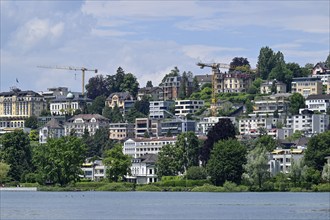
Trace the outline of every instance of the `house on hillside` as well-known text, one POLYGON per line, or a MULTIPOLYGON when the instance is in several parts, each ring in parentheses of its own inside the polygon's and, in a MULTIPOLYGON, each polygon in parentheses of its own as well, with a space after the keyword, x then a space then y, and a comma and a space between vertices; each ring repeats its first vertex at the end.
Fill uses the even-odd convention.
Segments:
POLYGON ((128 112, 129 109, 133 107, 134 103, 133 96, 128 92, 116 92, 118 93, 113 93, 109 95, 105 102, 105 105, 113 109, 116 105, 119 108, 123 115, 128 112))
POLYGON ((44 125, 44 126, 40 128, 39 133, 39 143, 47 143, 47 140, 50 138, 59 138, 65 135, 65 130, 62 122, 57 120, 54 118, 53 118, 48 122, 44 125))

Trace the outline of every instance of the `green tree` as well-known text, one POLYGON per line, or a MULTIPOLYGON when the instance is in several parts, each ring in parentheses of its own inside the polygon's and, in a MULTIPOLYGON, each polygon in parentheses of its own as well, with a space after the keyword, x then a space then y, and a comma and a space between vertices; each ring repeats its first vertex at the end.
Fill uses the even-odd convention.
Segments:
POLYGON ((102 95, 101 96, 97 96, 93 101, 91 105, 88 106, 88 113, 93 114, 100 114, 101 116, 102 112, 102 111, 105 106, 106 97, 102 95))
POLYGON ((30 141, 38 141, 39 139, 39 134, 38 130, 31 130, 29 134, 29 137, 30 141))
POLYGON ((108 83, 106 79, 103 75, 97 75, 95 76, 90 78, 88 82, 85 87, 87 92, 87 97, 91 99, 94 99, 99 96, 103 96, 108 97, 110 94, 110 92, 108 88, 108 83))
MULTIPOLYGON (((330 163, 329 165, 328 163, 324 165, 321 176, 323 181, 328 182, 329 184, 330 180, 330 163)), ((0 181, 1 183, 1 179, 0 181)))
POLYGON ((258 58, 257 67, 259 76, 263 79, 265 80, 268 79, 268 76, 276 64, 276 58, 275 54, 272 49, 266 46, 261 48, 260 51, 258 58))
POLYGON ((136 118, 146 118, 147 116, 140 112, 134 107, 132 108, 126 113, 125 117, 125 121, 126 121, 130 123, 134 123, 136 118))
POLYGON ((246 59, 248 58, 239 57, 235 57, 232 60, 231 64, 230 62, 230 69, 228 70, 232 71, 236 69, 237 67, 248 66, 249 68, 250 64, 248 60, 246 59))
POLYGON ((330 67, 330 52, 329 55, 328 54, 326 61, 325 59, 325 64, 329 69, 330 67))
POLYGON ((105 165, 107 166, 107 178, 111 181, 117 182, 123 180, 124 176, 131 173, 130 171, 131 163, 131 157, 123 154, 122 147, 120 144, 116 144, 113 148, 105 151, 103 160, 105 165))
POLYGON ((245 103, 246 113, 247 114, 249 114, 253 112, 253 105, 251 101, 249 100, 251 99, 247 99, 245 103))
POLYGON ((190 131, 189 132, 185 132, 180 134, 177 138, 176 147, 181 150, 181 154, 177 159, 178 161, 182 161, 182 165, 185 169, 185 170, 192 166, 198 166, 199 164, 199 155, 200 147, 198 139, 194 132, 190 131))
POLYGON ((143 114, 147 116, 148 114, 149 116, 149 108, 150 104, 149 99, 147 96, 143 96, 141 100, 135 101, 134 106, 135 109, 143 114))
POLYGON ((87 151, 86 156, 89 157, 93 157, 95 156, 100 157, 102 156, 104 151, 112 148, 115 142, 110 139, 109 138, 109 130, 107 127, 103 127, 98 129, 97 129, 94 135, 92 136, 91 136, 88 134, 83 136, 82 138, 87 147, 86 146, 87 151))
POLYGON ((33 160, 39 174, 44 183, 46 182, 50 182, 54 184, 60 184, 62 187, 72 182, 75 182, 79 180, 79 175, 81 172, 81 164, 84 162, 86 154, 86 147, 82 139, 74 136, 66 136, 61 138, 53 139, 49 139, 46 144, 36 146, 33 150, 34 155, 33 160))
POLYGON ((294 187, 300 187, 302 182, 302 172, 304 164, 302 160, 294 160, 292 159, 291 163, 291 167, 289 175, 290 179, 293 184, 294 187))
POLYGON ((188 93, 187 94, 188 80, 187 73, 184 71, 181 78, 180 85, 178 93, 178 98, 181 99, 185 99, 187 97, 188 93))
POLYGON ((146 86, 147 87, 151 87, 152 89, 153 86, 152 81, 147 81, 146 86))
POLYGON ((179 71, 178 67, 173 67, 175 68, 171 70, 171 72, 165 75, 162 80, 162 83, 165 82, 168 77, 173 77, 180 76, 180 69, 179 71))
POLYGON ((303 96, 299 93, 293 93, 289 99, 290 104, 289 111, 292 115, 298 114, 300 108, 304 108, 305 106, 305 100, 303 96))
POLYGON ((319 171, 322 172, 323 167, 326 162, 325 156, 330 156, 330 131, 325 131, 327 132, 321 133, 310 138, 307 145, 307 150, 305 151, 305 155, 304 157, 305 163, 307 166, 319 171))
POLYGON ((192 92, 198 92, 200 90, 199 85, 199 83, 197 78, 196 75, 193 79, 193 87, 192 92))
POLYGON ((186 174, 187 179, 196 180, 202 180, 207 178, 207 172, 205 168, 204 167, 196 166, 191 166, 193 167, 189 167, 186 174))
POLYGON ((112 120, 112 111, 111 107, 110 107, 107 105, 103 108, 102 115, 103 116, 111 120, 112 122, 111 118, 112 120))
POLYGON ((31 116, 26 119, 24 124, 26 128, 37 129, 38 127, 38 118, 35 116, 31 116))
POLYGON ((123 122, 123 117, 121 112, 118 106, 116 104, 112 110, 111 109, 111 114, 110 121, 113 123, 123 122))
POLYGON ((9 165, 10 165, 9 177, 15 181, 21 181, 21 180, 25 173, 29 173, 33 169, 32 160, 32 156, 29 137, 28 135, 22 131, 16 130, 13 132, 4 134, 1 139, 2 145, 0 149, 0 161, 2 161, 9 165))
POLYGON ((255 140, 255 146, 258 146, 265 147, 268 152, 272 152, 275 148, 276 150, 277 145, 278 145, 276 140, 275 140, 269 135, 265 134, 263 135, 262 135, 255 140))
POLYGON ((215 144, 214 148, 211 153, 211 156, 207 164, 207 170, 210 177, 214 185, 223 185, 226 181, 230 181, 235 183, 240 184, 243 172, 243 165, 246 161, 246 148, 237 141, 233 139, 226 140, 220 141, 215 144))
POLYGON ((139 86, 139 84, 136 77, 131 73, 128 73, 124 75, 124 77, 123 81, 120 85, 120 91, 126 91, 130 93, 135 99, 136 97, 138 92, 139 86))
POLYGON ((235 137, 235 128, 230 119, 226 118, 221 118, 218 123, 215 124, 209 131, 207 135, 207 139, 205 141, 201 150, 201 160, 205 165, 210 158, 210 154, 213 148, 213 145, 220 140, 224 140, 232 138, 234 139, 235 137))
POLYGON ((156 164, 157 170, 157 174, 159 177, 166 176, 174 176, 178 174, 179 172, 183 172, 182 166, 180 161, 176 159, 183 155, 182 154, 181 150, 174 145, 168 144, 169 145, 164 145, 161 150, 158 154, 158 158, 156 164))
POLYGON ((263 184, 270 176, 270 174, 268 170, 269 167, 268 162, 267 150, 266 148, 259 145, 249 152, 247 156, 247 162, 244 166, 245 171, 246 171, 245 175, 248 180, 252 186, 258 186, 259 190, 263 188, 263 184))
POLYGON ((1 184, 6 181, 7 181, 7 176, 10 169, 10 165, 9 165, 5 163, 0 161, 0 184, 1 184))
POLYGON ((124 82, 125 72, 121 67, 118 67, 118 68, 115 75, 107 75, 106 79, 107 83, 107 89, 109 90, 109 94, 116 92, 122 92, 121 89, 121 84, 124 82))

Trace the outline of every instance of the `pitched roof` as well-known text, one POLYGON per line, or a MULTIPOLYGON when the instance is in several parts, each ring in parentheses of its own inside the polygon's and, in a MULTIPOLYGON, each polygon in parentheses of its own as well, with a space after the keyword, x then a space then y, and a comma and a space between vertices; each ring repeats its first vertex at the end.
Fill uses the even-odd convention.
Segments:
POLYGON ((106 100, 110 100, 114 97, 113 96, 117 95, 120 99, 124 99, 124 100, 128 99, 132 99, 132 97, 129 92, 118 92, 110 94, 106 100))
POLYGON ((306 100, 321 99, 325 99, 330 100, 330 94, 319 94, 317 95, 309 95, 306 100))
POLYGON ((146 154, 140 157, 141 161, 141 162, 148 163, 155 163, 157 161, 158 157, 158 155, 154 154, 146 154))
POLYGON ((109 119, 99 114, 78 114, 80 115, 76 115, 68 120, 68 122, 71 122, 78 118, 83 118, 81 119, 86 120, 88 121, 92 119, 93 118, 95 118, 97 120, 101 120, 110 121, 109 119))
POLYGON ((53 118, 48 122, 46 123, 44 127, 47 127, 55 129, 56 128, 63 128, 63 126, 54 118, 53 118))

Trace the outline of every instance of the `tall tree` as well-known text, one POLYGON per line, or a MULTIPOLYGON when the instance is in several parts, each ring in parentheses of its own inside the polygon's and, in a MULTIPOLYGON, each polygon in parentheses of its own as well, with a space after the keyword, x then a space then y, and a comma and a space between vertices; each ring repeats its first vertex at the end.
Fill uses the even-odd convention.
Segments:
POLYGON ((139 84, 136 77, 131 73, 127 73, 129 74, 125 74, 124 77, 123 81, 120 85, 120 91, 126 91, 130 93, 135 99, 136 97, 138 92, 139 86, 139 84))
POLYGON ((330 67, 330 52, 329 55, 328 54, 326 61, 325 59, 325 64, 329 69, 330 67))
POLYGON ((178 98, 181 99, 185 99, 187 95, 188 80, 187 73, 184 71, 181 78, 180 85, 178 93, 178 98))
POLYGON ((261 146, 265 147, 265 149, 269 152, 273 151, 278 146, 276 140, 275 140, 269 135, 265 134, 261 134, 255 141, 255 146, 261 146))
POLYGON ((293 93, 293 96, 292 94, 289 100, 290 102, 289 112, 293 115, 298 114, 300 108, 304 108, 305 106, 305 100, 303 96, 299 93, 293 93))
POLYGON ((148 87, 152 88, 153 86, 152 81, 147 81, 146 86, 147 87, 148 87))
POLYGON ((243 172, 243 165, 246 161, 246 150, 244 146, 240 144, 237 140, 230 139, 228 140, 223 140, 216 143, 212 151, 210 159, 207 165, 207 170, 213 184, 217 185, 223 185, 226 181, 230 181, 235 183, 240 184, 243 172))
POLYGON ((122 147, 120 144, 116 144, 113 148, 105 151, 104 158, 103 160, 105 165, 108 167, 107 170, 107 178, 111 181, 117 182, 123 179, 125 175, 130 174, 131 161, 131 157, 123 154, 122 147))
POLYGON ((226 118, 221 118, 218 123, 215 124, 209 131, 207 135, 207 137, 201 150, 201 161, 205 164, 206 164, 210 157, 210 153, 213 149, 213 145, 220 140, 224 140, 232 138, 234 139, 235 137, 235 128, 230 119, 226 118))
POLYGON ((178 158, 183 155, 182 154, 181 150, 174 145, 172 145, 168 144, 168 145, 163 146, 161 150, 158 154, 158 158, 156 164, 157 170, 157 174, 159 177, 166 176, 173 176, 178 174, 178 172, 183 172, 182 166, 180 160, 179 162, 177 158, 178 158))
POLYGON ((177 138, 176 147, 180 149, 181 153, 177 159, 178 161, 182 161, 182 165, 185 169, 186 171, 189 167, 194 166, 198 166, 199 164, 199 158, 200 144, 197 137, 194 132, 188 131, 190 132, 181 133, 177 138))
POLYGON ((110 95, 110 91, 109 91, 106 78, 103 77, 103 75, 97 75, 97 76, 90 78, 88 82, 85 87, 87 92, 87 97, 91 99, 95 99, 97 97, 102 95, 107 97, 110 95))
POLYGON ((246 66, 250 66, 250 64, 248 60, 246 59, 248 58, 239 57, 234 57, 232 60, 231 64, 230 62, 230 69, 228 70, 234 70, 238 67, 246 66))
POLYGON ((148 114, 149 116, 149 108, 150 104, 148 96, 143 96, 141 100, 135 101, 134 106, 135 109, 143 114, 147 116, 148 114))
POLYGON ((321 172, 322 172, 323 166, 325 165, 326 161, 325 157, 330 155, 330 131, 325 131, 327 132, 321 133, 310 138, 307 145, 307 149, 305 152, 304 160, 306 165, 321 172))
POLYGON ((247 158, 247 162, 244 166, 245 172, 246 177, 252 186, 254 185, 259 187, 259 189, 262 189, 263 184, 270 176, 270 174, 268 170, 269 167, 268 162, 267 149, 261 145, 259 145, 256 147, 248 153, 247 158))
POLYGON ((9 165, 5 163, 0 161, 0 184, 1 184, 6 181, 7 181, 7 177, 8 173, 10 170, 10 165, 9 165))
POLYGON ((163 77, 162 82, 165 82, 168 77, 173 77, 180 76, 180 69, 179 71, 178 67, 174 67, 174 69, 172 69, 170 73, 167 74, 163 77))
POLYGON ((102 114, 102 111, 105 106, 105 103, 106 97, 102 95, 101 96, 97 96, 93 101, 91 105, 88 105, 88 113, 93 114, 102 114))
POLYGON ((33 160, 37 168, 39 174, 44 183, 47 181, 51 182, 54 184, 59 183, 62 187, 72 182, 75 182, 79 180, 79 175, 81 172, 81 164, 84 162, 86 154, 86 147, 82 139, 74 136, 66 136, 61 138, 53 139, 49 139, 46 144, 36 146, 33 150, 34 154, 33 160))
POLYGON ((275 54, 272 49, 266 46, 261 48, 260 51, 258 58, 257 67, 259 76, 263 79, 268 79, 268 76, 272 69, 275 67, 276 63, 276 58, 275 54))
POLYGON ((32 171, 33 167, 32 160, 32 156, 30 142, 28 134, 27 134, 22 131, 15 130, 14 132, 5 134, 1 137, 2 147, 0 147, 0 161, 2 161, 9 165, 10 165, 10 171, 8 175, 12 180, 17 181, 21 181, 23 175, 32 171))

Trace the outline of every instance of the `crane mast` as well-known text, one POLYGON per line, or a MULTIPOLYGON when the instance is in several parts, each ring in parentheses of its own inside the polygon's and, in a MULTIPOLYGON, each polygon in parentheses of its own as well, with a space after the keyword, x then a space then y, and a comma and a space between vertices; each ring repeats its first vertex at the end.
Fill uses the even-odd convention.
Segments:
MULTIPOLYGON (((221 78, 220 68, 224 68, 229 69, 230 67, 230 65, 222 63, 206 63, 198 62, 197 65, 198 66, 202 69, 205 67, 210 67, 212 70, 212 91, 211 104, 211 108, 212 116, 216 116, 217 100, 216 96, 217 86, 217 76, 220 76, 221 78)), ((221 85, 223 92, 224 90, 224 83, 222 79, 222 85, 221 85)))
POLYGON ((74 67, 68 66, 70 67, 54 66, 36 66, 39 68, 57 69, 69 70, 78 71, 82 71, 82 94, 84 97, 85 90, 84 92, 85 88, 85 72, 88 71, 92 71, 96 73, 99 71, 96 69, 88 69, 84 67, 74 67))

